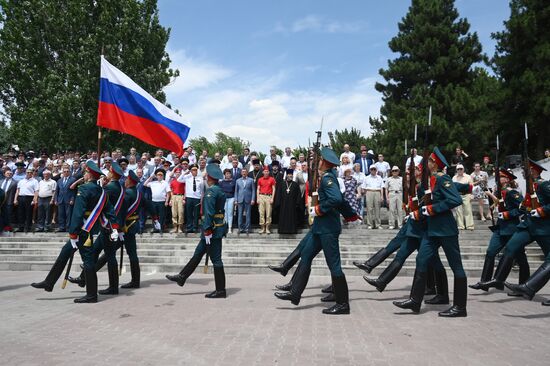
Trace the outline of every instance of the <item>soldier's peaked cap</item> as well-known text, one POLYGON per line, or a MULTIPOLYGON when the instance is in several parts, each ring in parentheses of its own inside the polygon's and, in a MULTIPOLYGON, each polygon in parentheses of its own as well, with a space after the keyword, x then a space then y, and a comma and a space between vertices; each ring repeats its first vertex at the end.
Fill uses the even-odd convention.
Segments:
POLYGON ((323 147, 321 150, 321 157, 326 161, 336 166, 339 166, 340 164, 339 158, 333 150, 327 147, 323 147))
POLYGON ((97 163, 91 160, 90 160, 86 162, 86 171, 87 171, 95 178, 99 178, 103 173, 98 166, 97 163))
POLYGON ((132 181, 137 184, 140 180, 137 176, 135 172, 133 170, 129 170, 128 174, 128 178, 132 181))
POLYGON ((208 166, 207 164, 206 171, 208 176, 214 179, 218 179, 219 180, 224 178, 223 174, 218 164, 210 164, 208 166))
POLYGON ((501 168, 499 174, 502 177, 506 177, 510 180, 514 180, 518 178, 512 173, 512 171, 507 170, 503 168, 501 168))
POLYGON ((433 152, 430 156, 431 159, 435 161, 439 168, 440 169, 442 169, 449 166, 449 165, 445 157, 438 147, 435 147, 433 152))
POLYGON ((539 175, 542 171, 546 171, 548 169, 546 169, 541 165, 539 164, 535 161, 531 159, 529 159, 529 161, 530 167, 538 171, 539 173, 539 175))
POLYGON ((124 176, 122 175, 124 174, 122 169, 118 163, 113 161, 111 167, 111 171, 120 177, 124 176))

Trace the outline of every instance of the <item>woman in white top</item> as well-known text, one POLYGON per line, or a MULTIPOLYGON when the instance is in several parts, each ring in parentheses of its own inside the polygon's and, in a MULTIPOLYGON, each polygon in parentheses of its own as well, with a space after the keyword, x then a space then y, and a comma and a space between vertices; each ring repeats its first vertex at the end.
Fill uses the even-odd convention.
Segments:
POLYGON ((347 155, 343 155, 342 158, 342 163, 338 169, 338 176, 342 179, 346 170, 353 170, 353 165, 350 160, 350 159, 347 155))

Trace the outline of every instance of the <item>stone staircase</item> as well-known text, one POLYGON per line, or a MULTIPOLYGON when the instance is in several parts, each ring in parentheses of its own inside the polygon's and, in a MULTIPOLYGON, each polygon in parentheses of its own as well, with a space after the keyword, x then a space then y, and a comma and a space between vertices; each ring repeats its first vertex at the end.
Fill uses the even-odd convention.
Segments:
MULTIPOLYGON (((272 273, 266 266, 279 264, 295 247, 301 238, 305 235, 305 230, 296 235, 286 236, 277 234, 265 235, 254 233, 247 235, 230 234, 223 242, 223 259, 227 273, 272 273)), ((49 270, 61 247, 67 240, 67 234, 45 233, 18 233, 13 236, 0 238, 0 270, 31 270, 44 271, 49 270)), ((142 270, 147 273, 169 273, 178 272, 191 256, 198 241, 198 234, 155 234, 145 233, 137 237, 138 249, 142 270)), ((389 242, 396 234, 397 230, 368 230, 365 225, 350 225, 343 229, 340 239, 342 262, 346 275, 360 275, 364 273, 351 264, 355 260, 364 261, 389 242)), ((485 253, 491 233, 486 222, 476 221, 476 230, 460 232, 460 242, 464 267, 469 276, 478 277, 482 268, 485 253)), ((541 264, 543 259, 542 253, 536 244, 526 248, 532 271, 541 264)), ((313 262, 313 274, 327 275, 328 271, 322 253, 313 262)), ((407 261, 401 275, 412 275, 414 271, 416 252, 407 261)), ((72 272, 77 272, 77 265, 81 263, 80 256, 76 254, 72 272)), ((128 259, 125 254, 124 267, 128 271, 128 259)), ((444 255, 440 250, 443 263, 447 265, 444 255)), ((376 273, 385 268, 384 264, 377 269, 376 273)), ((393 259, 393 254, 386 263, 393 259)))

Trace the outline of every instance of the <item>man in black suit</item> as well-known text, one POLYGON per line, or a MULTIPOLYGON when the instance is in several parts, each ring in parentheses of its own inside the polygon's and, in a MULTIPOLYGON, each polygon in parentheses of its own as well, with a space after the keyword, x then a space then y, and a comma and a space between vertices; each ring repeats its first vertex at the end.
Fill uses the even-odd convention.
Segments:
POLYGON ((15 193, 17 189, 17 183, 13 178, 13 172, 9 169, 4 170, 4 179, 0 180, 0 188, 5 192, 5 196, 4 209, 6 223, 4 223, 4 227, 9 227, 11 232, 11 225, 14 221, 14 214, 13 205, 14 201, 15 193))
POLYGON ((75 190, 69 188, 76 180, 71 174, 69 168, 65 167, 63 169, 61 177, 58 179, 55 196, 55 204, 57 207, 57 221, 58 225, 57 232, 64 232, 68 228, 74 202, 75 198, 75 190))
MULTIPOLYGON (((243 151, 243 155, 240 156, 238 160, 241 164, 242 167, 244 167, 248 164, 250 163, 250 150, 247 146, 243 151)), ((239 176, 240 178, 240 175, 239 176)))

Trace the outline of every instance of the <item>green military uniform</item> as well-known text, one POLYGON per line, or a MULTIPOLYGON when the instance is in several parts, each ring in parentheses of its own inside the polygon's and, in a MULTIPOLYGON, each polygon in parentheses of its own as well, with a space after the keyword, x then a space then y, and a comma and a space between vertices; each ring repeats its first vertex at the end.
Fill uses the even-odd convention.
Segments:
MULTIPOLYGON (((95 270, 95 259, 92 245, 94 237, 100 232, 101 224, 101 215, 104 215, 108 221, 115 222, 115 217, 112 205, 108 201, 107 197, 104 197, 104 204, 102 207, 98 206, 98 202, 102 196, 103 190, 95 181, 91 181, 79 186, 72 213, 69 229, 70 236, 72 240, 77 240, 76 245, 82 258, 86 280, 87 295, 79 299, 75 299, 75 302, 97 302, 97 278, 95 270), (91 215, 98 218, 94 221, 90 221, 87 226, 82 224, 88 220, 91 215)), ((42 288, 49 292, 52 291, 54 285, 61 275, 67 263, 73 252, 73 245, 70 239, 63 247, 57 259, 45 280, 39 283, 33 283, 32 286, 36 288, 42 288)), ((101 173, 100 169, 93 161, 89 161, 86 168, 90 174, 98 178, 101 173)), ((116 224, 112 225, 116 230, 116 224)))
MULTIPOLYGON (((540 246, 546 258, 550 256, 550 181, 541 180, 540 177, 534 183, 534 191, 541 207, 536 208, 529 212, 525 212, 525 219, 517 225, 517 230, 508 241, 506 245, 503 257, 501 259, 493 280, 481 283, 481 288, 485 290, 494 287, 500 289, 504 289, 504 282, 508 276, 512 268, 514 259, 522 252, 527 245, 534 241, 540 246)), ((534 161, 530 161, 531 168, 536 170, 540 173, 545 169, 534 161)))
POLYGON ((223 174, 217 164, 209 164, 207 167, 207 173, 208 177, 216 180, 216 183, 212 184, 205 192, 202 205, 203 213, 201 231, 201 238, 191 259, 178 275, 166 275, 167 279, 176 282, 182 287, 185 283, 186 279, 191 275, 199 264, 205 253, 210 256, 214 269, 215 282, 216 290, 206 295, 209 298, 226 298, 225 283, 225 276, 222 258, 222 239, 226 234, 228 229, 227 225, 224 221, 226 196, 222 190, 218 185, 217 180, 223 179, 223 174))
MULTIPOLYGON (((338 210, 343 200, 336 174, 335 169, 328 169, 323 174, 318 191, 319 204, 314 209, 314 220, 311 230, 311 245, 305 245, 301 252, 301 259, 296 272, 296 279, 292 284, 291 292, 281 293, 275 293, 276 297, 285 300, 289 300, 295 305, 299 304, 303 292, 307 284, 311 270, 311 263, 316 254, 322 249, 324 253, 326 262, 330 270, 336 303, 333 307, 322 310, 326 314, 349 314, 349 296, 347 284, 341 265, 338 238, 341 231, 341 224, 338 210)), ((320 152, 324 160, 335 166, 339 165, 339 161, 332 149, 324 148, 320 152)))
MULTIPOLYGON (((466 316, 467 280, 462 264, 458 239, 458 229, 455 219, 451 210, 463 203, 457 188, 448 175, 441 173, 430 176, 431 204, 427 205, 422 204, 421 210, 423 215, 427 216, 427 225, 425 234, 422 238, 416 259, 416 270, 412 285, 410 299, 403 301, 395 301, 394 305, 406 309, 410 309, 417 313, 419 312, 424 295, 428 268, 438 254, 438 249, 442 246, 455 278, 454 305, 446 311, 438 313, 442 316, 466 316)), ((437 146, 429 158, 440 170, 449 165, 437 146)))
MULTIPOLYGON (((520 217, 524 213, 520 210, 520 206, 523 200, 523 196, 517 190, 507 186, 501 193, 503 201, 504 212, 499 212, 499 217, 495 226, 487 249, 483 267, 481 277, 479 282, 468 287, 475 289, 482 289, 481 284, 492 279, 496 255, 504 248, 511 237, 517 230, 517 226, 520 222, 520 217)), ((519 274, 519 282, 523 283, 528 279, 530 270, 526 255, 524 250, 520 250, 515 257, 520 269, 519 274)), ((499 174, 507 177, 511 180, 517 179, 513 174, 505 170, 501 170, 499 174)))

